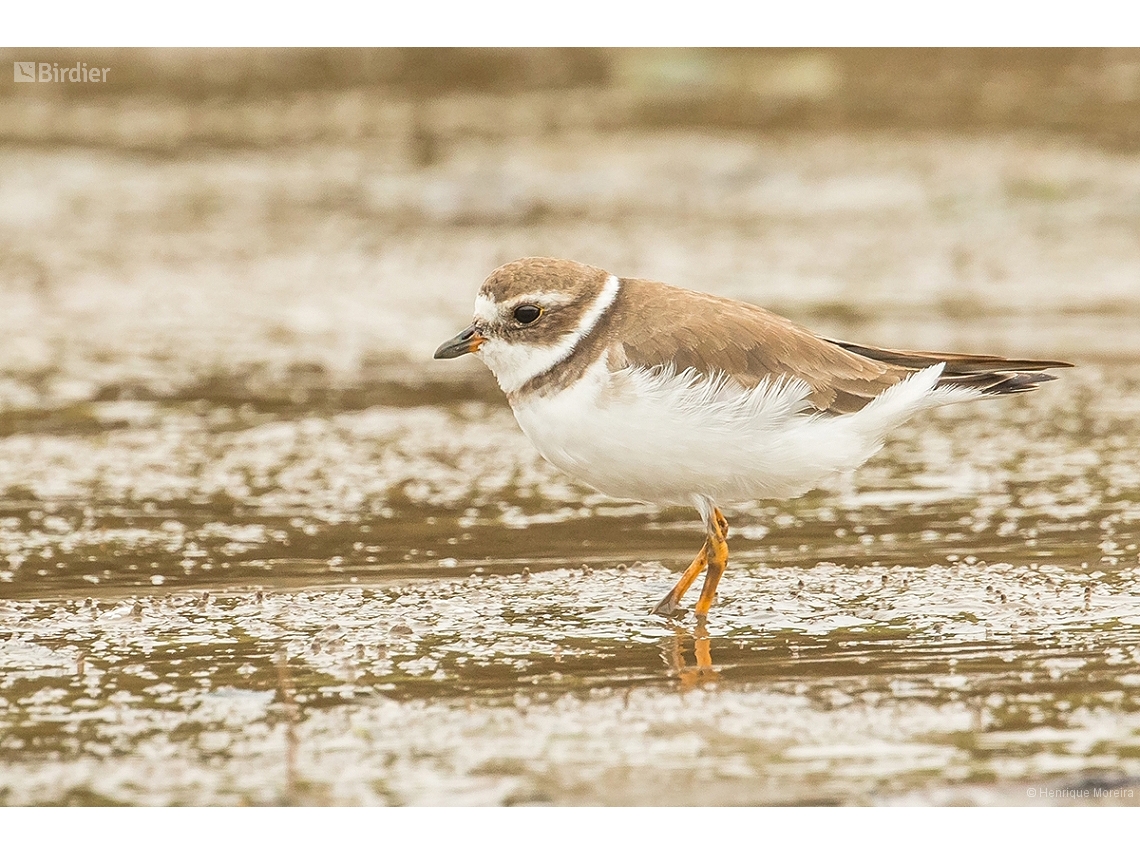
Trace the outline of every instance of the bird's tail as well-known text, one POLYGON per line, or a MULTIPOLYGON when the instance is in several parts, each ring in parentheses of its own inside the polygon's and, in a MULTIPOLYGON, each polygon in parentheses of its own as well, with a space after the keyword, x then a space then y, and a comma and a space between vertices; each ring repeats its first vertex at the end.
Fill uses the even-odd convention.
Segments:
POLYGON ((973 390, 985 395, 999 395, 1020 393, 1037 388, 1041 383, 1056 379, 1055 375, 1046 372, 1050 369, 1073 367, 1071 363, 1057 360, 1037 360, 1011 359, 988 355, 891 350, 871 347, 839 341, 831 342, 848 351, 873 360, 905 368, 919 370, 941 363, 945 366, 934 388, 954 387, 973 390))

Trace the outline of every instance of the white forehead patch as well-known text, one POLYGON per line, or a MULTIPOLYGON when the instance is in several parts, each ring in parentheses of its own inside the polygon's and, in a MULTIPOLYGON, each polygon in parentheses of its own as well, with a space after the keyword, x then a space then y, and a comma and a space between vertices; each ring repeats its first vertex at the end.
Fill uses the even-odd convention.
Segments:
POLYGON ((481 293, 476 296, 473 317, 476 322, 482 321, 488 323, 494 320, 498 317, 498 304, 486 295, 481 293))
MULTIPOLYGON (((526 382, 550 369, 571 355, 576 345, 591 331, 614 301, 620 291, 620 279, 610 274, 601 292, 584 314, 577 328, 561 337, 558 341, 547 345, 534 345, 520 342, 509 343, 493 338, 488 339, 477 352, 495 375, 502 390, 509 393, 521 388, 526 382)), ((565 303, 568 296, 559 292, 526 294, 511 301, 510 306, 528 302, 549 306, 551 296, 565 303)), ((498 305, 482 294, 476 298, 475 321, 494 319, 498 305), (481 316, 480 309, 491 314, 481 316)))

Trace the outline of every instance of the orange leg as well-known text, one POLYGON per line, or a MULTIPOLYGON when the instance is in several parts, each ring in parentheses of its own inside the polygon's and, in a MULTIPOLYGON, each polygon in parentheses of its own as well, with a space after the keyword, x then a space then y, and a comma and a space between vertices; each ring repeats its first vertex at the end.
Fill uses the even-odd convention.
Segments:
POLYGON ((707 543, 708 559, 708 566, 702 591, 695 608, 699 623, 706 617, 715 597, 716 588, 727 566, 729 552, 727 542, 728 524, 720 510, 714 508, 714 524, 710 526, 709 539, 707 543))
POLYGON ((671 591, 658 603, 653 612, 667 617, 677 614, 681 599, 699 575, 707 569, 704 587, 696 609, 698 616, 703 617, 711 604, 716 587, 727 563, 728 550, 726 541, 728 530, 727 522, 719 509, 713 508, 713 514, 705 544, 671 591), (713 577, 714 567, 718 568, 713 577))

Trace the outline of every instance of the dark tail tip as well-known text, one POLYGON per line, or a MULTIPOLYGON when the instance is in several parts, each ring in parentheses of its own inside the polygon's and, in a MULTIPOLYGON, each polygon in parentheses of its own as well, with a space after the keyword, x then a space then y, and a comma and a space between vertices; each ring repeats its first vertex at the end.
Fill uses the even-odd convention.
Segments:
POLYGON ((985 389, 985 393, 995 395, 1014 394, 1035 389, 1042 383, 1058 379, 1055 375, 1041 372, 1035 373, 1017 373, 1007 377, 999 383, 985 389))
POLYGON ((974 389, 987 395, 1001 395, 1022 393, 1036 389, 1040 384, 1058 379, 1055 375, 1042 372, 1016 372, 1012 373, 994 372, 986 372, 972 375, 943 377, 936 386, 953 386, 974 389))

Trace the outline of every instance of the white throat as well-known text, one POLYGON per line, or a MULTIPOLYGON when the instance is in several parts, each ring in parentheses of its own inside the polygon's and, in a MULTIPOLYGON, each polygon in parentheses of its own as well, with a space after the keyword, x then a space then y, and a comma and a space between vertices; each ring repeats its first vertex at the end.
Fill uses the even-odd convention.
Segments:
MULTIPOLYGON (((577 345, 596 325, 615 300, 620 290, 620 279, 611 274, 606 280, 604 287, 584 314, 578 327, 551 344, 539 345, 506 342, 493 339, 487 340, 478 351, 478 355, 492 371, 502 390, 509 394, 515 392, 530 380, 544 373, 569 356, 577 345)), ((489 299, 481 295, 476 298, 476 317, 490 314, 489 299)), ((535 295, 537 302, 541 302, 541 295, 535 295)))

